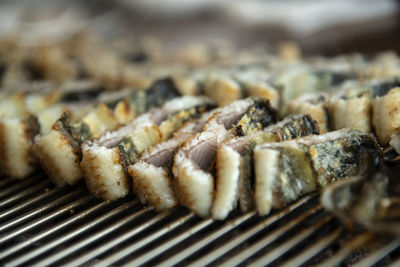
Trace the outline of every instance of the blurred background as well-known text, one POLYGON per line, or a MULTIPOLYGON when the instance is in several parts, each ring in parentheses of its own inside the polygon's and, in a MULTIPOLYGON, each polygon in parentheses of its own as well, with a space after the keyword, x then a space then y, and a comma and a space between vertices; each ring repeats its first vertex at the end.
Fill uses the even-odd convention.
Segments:
POLYGON ((251 46, 255 44, 267 47, 273 47, 280 42, 291 40, 299 44, 305 54, 320 54, 328 56, 352 52, 359 52, 373 54, 380 51, 393 50, 400 52, 400 16, 399 1, 389 0, 334 0, 330 1, 304 0, 291 1, 263 0, 234 1, 220 0, 128 0, 54 1, 22 1, 2 0, 0 4, 0 36, 19 35, 24 45, 30 45, 41 41, 58 42, 80 31, 89 30, 107 38, 122 37, 136 39, 145 37, 156 38, 166 47, 175 48, 192 43, 230 43, 240 47, 251 46))

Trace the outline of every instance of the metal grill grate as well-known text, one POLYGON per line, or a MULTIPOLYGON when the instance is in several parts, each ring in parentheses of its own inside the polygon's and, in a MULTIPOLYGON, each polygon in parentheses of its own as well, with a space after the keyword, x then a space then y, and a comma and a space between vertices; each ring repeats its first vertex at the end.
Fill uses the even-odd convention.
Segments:
POLYGON ((114 202, 103 202, 89 196, 84 186, 55 188, 48 179, 39 174, 22 181, 3 178, 0 183, 0 264, 8 266, 24 266, 28 265, 45 266, 64 264, 68 266, 89 265, 103 266, 128 264, 133 266, 162 264, 168 266, 180 264, 197 266, 210 265, 232 266, 237 264, 254 266, 283 264, 291 266, 322 264, 328 266, 343 264, 352 264, 361 266, 399 264, 400 258, 400 239, 374 235, 362 229, 347 229, 330 214, 324 211, 319 204, 317 195, 309 195, 295 202, 285 209, 277 211, 266 217, 261 217, 253 213, 244 214, 236 213, 223 222, 200 219, 184 208, 179 207, 160 213, 141 205, 133 196, 114 202))

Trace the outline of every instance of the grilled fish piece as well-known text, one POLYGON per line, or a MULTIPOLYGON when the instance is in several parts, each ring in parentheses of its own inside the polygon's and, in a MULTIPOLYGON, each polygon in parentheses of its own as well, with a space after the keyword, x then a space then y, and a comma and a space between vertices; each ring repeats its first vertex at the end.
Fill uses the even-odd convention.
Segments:
POLYGON ((381 158, 381 150, 374 139, 369 134, 354 130, 348 129, 342 129, 342 130, 331 132, 321 135, 309 136, 279 143, 268 143, 257 146, 254 150, 255 188, 255 199, 256 207, 260 215, 265 215, 269 213, 272 208, 280 208, 304 194, 319 189, 324 188, 328 185, 349 176, 356 175, 361 169, 361 159, 362 151, 367 150, 371 153, 371 157, 377 158, 381 158))
POLYGON ((33 143, 33 137, 37 134, 47 134, 51 126, 62 113, 67 112, 74 112, 78 109, 83 109, 87 104, 83 103, 77 104, 75 100, 83 101, 87 101, 92 99, 99 94, 102 90, 97 84, 89 81, 80 81, 75 83, 68 82, 56 87, 50 83, 36 83, 31 85, 32 92, 24 88, 25 84, 20 88, 21 92, 12 94, 11 96, 6 95, 1 101, 0 108, 0 126, 2 130, 0 147, 3 160, 0 164, 7 175, 19 178, 23 178, 33 172, 37 165, 35 158, 32 154, 31 147, 33 143), (76 97, 81 93, 82 97, 76 97))
POLYGON ((347 222, 353 222, 363 225, 373 231, 388 233, 400 236, 400 185, 398 177, 398 173, 399 169, 381 165, 377 170, 370 171, 365 175, 355 176, 331 185, 325 189, 321 197, 321 202, 324 208, 332 212, 347 222))
POLYGON ((238 136, 232 137, 226 140, 218 147, 216 161, 216 190, 215 197, 212 208, 212 218, 221 220, 225 219, 231 210, 235 208, 238 199, 240 202, 241 211, 246 212, 253 208, 254 204, 253 197, 254 194, 252 182, 252 164, 251 155, 254 147, 259 144, 270 142, 279 142, 295 138, 319 133, 318 124, 308 115, 295 115, 285 119, 260 131, 244 136, 238 136))
POLYGON ((55 184, 59 186, 66 184, 73 185, 82 178, 82 173, 79 164, 82 157, 81 144, 91 138, 97 138, 107 130, 114 130, 121 124, 125 124, 132 120, 137 114, 141 114, 147 110, 179 95, 170 79, 165 79, 157 82, 147 90, 134 92, 126 91, 118 93, 108 93, 100 96, 100 100, 104 100, 104 103, 99 104, 84 116, 76 121, 72 121, 67 115, 63 115, 53 126, 49 134, 36 137, 34 148, 34 152, 44 170, 55 184))
POLYGON ((320 93, 316 94, 305 94, 289 102, 287 106, 289 114, 308 114, 319 124, 320 133, 324 133, 328 132, 328 119, 327 106, 328 94, 324 93, 320 93))
POLYGON ((208 96, 213 99, 217 102, 219 106, 225 106, 234 101, 242 98, 242 92, 240 84, 236 81, 227 75, 219 74, 209 74, 206 78, 204 88, 204 93, 208 96))
POLYGON ((138 117, 124 127, 112 132, 107 132, 98 139, 92 140, 83 144, 82 149, 83 155, 81 165, 82 169, 89 191, 97 197, 108 200, 114 200, 123 197, 129 192, 130 184, 126 171, 127 166, 133 163, 138 154, 150 146, 169 138, 173 132, 177 130, 183 123, 192 118, 198 117, 201 113, 215 106, 213 101, 205 97, 184 96, 186 97, 176 98, 167 102, 160 108, 156 108, 138 117))
POLYGON ((390 137, 394 130, 400 126, 400 112, 399 108, 400 98, 400 81, 395 80, 385 83, 381 83, 374 86, 372 90, 372 123, 374 127, 377 137, 380 143, 385 146, 389 143, 390 137))
POLYGON ((133 181, 133 190, 143 204, 148 204, 159 211, 172 207, 178 204, 173 187, 172 167, 174 156, 180 145, 191 136, 196 133, 201 131, 205 123, 212 114, 214 112, 207 112, 199 119, 193 120, 188 122, 174 134, 172 138, 150 147, 141 154, 136 162, 128 167, 128 171, 133 181))
POLYGON ((217 148, 220 143, 228 137, 236 134, 240 136, 252 133, 261 129, 275 122, 276 113, 267 100, 259 98, 247 98, 247 99, 235 101, 212 115, 205 125, 202 132, 196 134, 184 142, 175 156, 173 168, 174 180, 174 188, 179 202, 193 211, 201 217, 206 217, 209 215, 214 195, 214 179, 212 174, 217 148))
MULTIPOLYGON (((281 89, 281 103, 280 112, 281 116, 285 116, 288 112, 287 107, 288 103, 292 100, 306 94, 316 94, 325 91, 329 91, 333 87, 338 86, 348 79, 355 78, 351 73, 346 73, 331 71, 318 71, 308 66, 300 66, 288 69, 276 78, 276 83, 281 89)), ((320 129, 322 133, 324 129, 320 129)))
POLYGON ((354 81, 349 83, 344 84, 342 90, 329 98, 328 105, 329 114, 332 121, 332 126, 333 130, 338 130, 344 128, 349 128, 369 133, 371 130, 371 103, 370 94, 368 88, 354 81))
POLYGON ((260 77, 255 73, 248 72, 250 73, 239 73, 241 74, 234 73, 229 75, 227 74, 211 74, 206 77, 204 90, 206 95, 217 101, 220 106, 224 106, 238 99, 249 97, 261 97, 270 100, 271 105, 275 108, 278 108, 279 100, 279 95, 278 90, 268 83, 267 82, 264 77, 260 77))

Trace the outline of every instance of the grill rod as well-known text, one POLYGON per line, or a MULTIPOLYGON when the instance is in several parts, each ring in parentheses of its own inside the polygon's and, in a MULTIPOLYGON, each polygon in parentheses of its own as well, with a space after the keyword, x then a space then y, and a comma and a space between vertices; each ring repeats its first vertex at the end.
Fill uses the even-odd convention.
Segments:
POLYGON ((4 177, 0 183, 0 264, 8 266, 52 266, 57 265, 76 266, 85 264, 108 265, 153 265, 157 264, 170 265, 226 265, 243 263, 253 265, 274 265, 278 264, 293 265, 339 264, 362 266, 382 263, 395 264, 399 262, 400 240, 393 238, 384 238, 360 229, 355 231, 347 229, 318 205, 318 195, 306 196, 293 203, 286 209, 275 211, 269 216, 261 217, 253 213, 241 214, 237 212, 229 216, 226 221, 202 220, 181 206, 158 214, 149 208, 142 206, 133 196, 116 202, 102 202, 89 196, 84 186, 56 188, 52 186, 47 178, 42 175, 35 175, 25 180, 12 180, 4 177))

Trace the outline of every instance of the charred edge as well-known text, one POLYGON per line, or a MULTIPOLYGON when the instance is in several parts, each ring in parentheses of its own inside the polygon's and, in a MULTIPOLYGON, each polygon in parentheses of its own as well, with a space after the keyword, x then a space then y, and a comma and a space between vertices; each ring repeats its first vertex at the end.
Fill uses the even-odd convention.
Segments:
POLYGON ((177 146, 172 153, 173 157, 172 155, 166 164, 165 163, 166 168, 165 169, 167 170, 168 174, 171 179, 174 179, 175 176, 174 176, 172 171, 174 163, 174 159, 176 154, 180 148, 180 146, 177 146))
POLYGON ((396 78, 396 79, 393 80, 389 82, 381 83, 377 85, 373 86, 372 91, 372 97, 375 98, 381 97, 385 95, 392 89, 396 87, 400 87, 400 80, 396 78))
POLYGON ((196 91, 197 95, 204 95, 205 93, 205 86, 203 81, 197 81, 196 84, 196 91))
POLYGON ((36 116, 31 115, 26 121, 26 123, 28 127, 29 131, 28 134, 30 142, 33 143, 34 137, 38 134, 40 133, 40 125, 38 120, 36 116))
POLYGON ((142 50, 140 50, 128 55, 127 56, 127 60, 133 63, 140 64, 148 62, 150 60, 150 56, 144 51, 142 50))
POLYGON ((243 136, 258 130, 260 130, 267 126, 271 125, 276 123, 277 116, 277 112, 270 104, 269 100, 263 99, 257 99, 253 105, 246 112, 236 124, 236 136, 243 136))
POLYGON ((175 120, 178 116, 179 119, 179 123, 182 124, 192 119, 195 119, 200 118, 203 113, 216 107, 216 105, 212 103, 208 103, 204 105, 197 106, 179 111, 177 111, 169 115, 165 121, 171 120, 175 120))
MULTIPOLYGON (((130 175, 127 167, 132 164, 134 160, 131 160, 130 157, 129 152, 127 152, 123 145, 119 145, 117 146, 118 152, 117 150, 120 159, 119 162, 121 165, 124 171, 126 177, 130 177, 130 175)), ((129 184, 129 188, 132 188, 132 179, 127 179, 129 184)))
POLYGON ((45 79, 44 75, 39 68, 37 68, 30 58, 24 62, 22 66, 23 69, 28 75, 31 80, 43 80, 45 79))
POLYGON ((255 176, 254 159, 254 149, 253 149, 249 151, 247 156, 249 160, 250 176, 249 175, 251 191, 254 195, 255 189, 255 176))
POLYGON ((0 86, 2 83, 3 77, 6 72, 7 68, 7 67, 5 63, 6 62, 0 62, 0 86))
POLYGON ((84 123, 83 122, 79 124, 79 127, 74 127, 70 125, 70 120, 69 116, 65 113, 63 113, 61 117, 55 122, 52 128, 54 130, 62 132, 69 139, 74 152, 81 160, 82 156, 81 145, 83 141, 89 139, 91 136, 90 130, 89 126, 84 123))
POLYGON ((318 123, 314 120, 312 119, 310 115, 308 115, 301 117, 301 120, 299 121, 295 119, 289 122, 285 125, 283 127, 279 132, 279 133, 281 140, 287 140, 314 134, 319 134, 319 128, 318 123))
POLYGON ((120 155, 127 167, 128 166, 132 164, 133 164, 138 155, 139 154, 135 145, 131 139, 132 138, 126 137, 128 138, 124 138, 117 146, 117 147, 119 150, 120 155))
POLYGON ((95 99, 101 93, 105 90, 104 87, 98 86, 96 86, 96 87, 84 89, 84 90, 73 92, 69 92, 63 95, 60 100, 62 102, 73 102, 89 100, 95 99))
POLYGON ((150 108, 162 105, 166 100, 172 99, 181 95, 178 90, 173 81, 170 77, 165 79, 159 80, 155 82, 152 86, 145 91, 146 110, 150 109, 150 108))
POLYGON ((241 98, 247 98, 249 96, 248 91, 248 89, 246 85, 242 82, 238 80, 235 81, 239 84, 241 92, 241 98))

